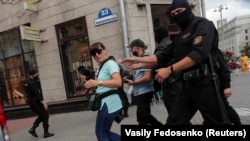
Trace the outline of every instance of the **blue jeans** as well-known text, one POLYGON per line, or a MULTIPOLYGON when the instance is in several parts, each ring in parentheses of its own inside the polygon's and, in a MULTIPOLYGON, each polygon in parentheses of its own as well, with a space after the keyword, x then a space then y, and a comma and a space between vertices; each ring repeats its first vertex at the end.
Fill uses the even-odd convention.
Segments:
POLYGON ((96 126, 95 131, 98 141, 120 141, 121 139, 120 135, 116 134, 118 133, 111 132, 111 128, 112 124, 114 121, 115 117, 119 114, 120 110, 117 111, 109 114, 108 111, 106 103, 105 103, 102 108, 102 110, 98 110, 96 121, 96 126))

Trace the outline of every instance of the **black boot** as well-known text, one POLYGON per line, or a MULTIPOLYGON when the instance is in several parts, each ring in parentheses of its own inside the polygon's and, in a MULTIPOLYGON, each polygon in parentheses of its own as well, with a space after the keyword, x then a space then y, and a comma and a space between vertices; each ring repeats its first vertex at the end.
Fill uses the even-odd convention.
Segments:
POLYGON ((38 136, 35 130, 37 126, 33 126, 31 129, 30 128, 28 132, 34 137, 38 137, 38 136))
POLYGON ((124 110, 124 117, 129 117, 128 112, 128 110, 124 110))
POLYGON ((53 136, 55 135, 52 133, 47 132, 49 133, 44 133, 44 138, 47 138, 53 136))
POLYGON ((48 127, 44 127, 44 138, 46 138, 54 136, 54 134, 53 133, 49 133, 48 131, 48 127))

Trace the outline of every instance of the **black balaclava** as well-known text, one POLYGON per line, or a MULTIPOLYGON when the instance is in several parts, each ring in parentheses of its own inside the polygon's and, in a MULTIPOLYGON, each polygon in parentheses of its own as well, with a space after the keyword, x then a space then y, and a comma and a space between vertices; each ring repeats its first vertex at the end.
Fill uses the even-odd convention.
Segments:
POLYGON ((194 16, 194 14, 193 14, 190 6, 188 2, 186 1, 188 0, 173 0, 172 4, 170 8, 171 11, 177 8, 186 8, 186 10, 181 13, 177 15, 173 16, 173 18, 176 22, 182 29, 185 28, 186 24, 187 26, 187 22, 191 20, 194 16))
POLYGON ((169 31, 168 32, 168 27, 166 25, 163 25, 159 26, 159 27, 155 29, 155 41, 159 44, 162 40, 163 39, 166 37, 168 37, 169 31))

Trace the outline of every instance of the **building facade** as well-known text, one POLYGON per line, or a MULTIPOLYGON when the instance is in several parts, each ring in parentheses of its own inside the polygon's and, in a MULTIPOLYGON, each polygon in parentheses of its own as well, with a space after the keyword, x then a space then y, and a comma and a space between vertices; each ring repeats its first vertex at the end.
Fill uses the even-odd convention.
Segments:
POLYGON ((224 43, 223 40, 223 33, 221 28, 218 24, 219 38, 220 36, 219 42, 219 46, 222 50, 227 51, 227 50, 233 52, 235 56, 235 57, 239 57, 241 55, 240 51, 244 48, 243 47, 250 44, 250 38, 249 40, 250 34, 250 15, 244 15, 246 16, 242 16, 236 17, 230 21, 225 23, 222 28, 223 28, 224 34, 224 43))
MULTIPOLYGON (((168 25, 172 39, 180 30, 169 15, 169 8, 172 0, 37 0, 31 0, 31 3, 27 3, 26 0, 8 0, 0 4, 1 11, 0 24, 0 84, 1 97, 4 101, 6 107, 25 105, 26 97, 22 84, 27 79, 29 70, 34 69, 38 69, 44 99, 49 103, 58 102, 66 102, 71 99, 86 99, 87 93, 83 88, 79 78, 77 68, 82 65, 96 68, 97 65, 89 53, 89 48, 91 44, 98 41, 103 43, 107 47, 108 55, 112 55, 118 58, 130 57, 130 52, 127 47, 132 40, 139 38, 143 40, 148 46, 148 52, 153 52, 155 47, 154 34, 154 28, 160 25, 164 24, 168 25)), ((200 0, 189 0, 195 14, 201 16, 201 7, 200 0)))

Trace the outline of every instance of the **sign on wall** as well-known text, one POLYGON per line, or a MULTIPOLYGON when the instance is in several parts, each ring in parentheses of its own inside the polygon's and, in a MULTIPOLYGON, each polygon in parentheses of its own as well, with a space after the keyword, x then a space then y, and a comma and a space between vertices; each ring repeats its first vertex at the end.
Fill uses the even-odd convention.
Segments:
POLYGON ((98 19, 95 19, 95 26, 97 26, 112 22, 119 20, 118 19, 116 12, 114 15, 112 12, 109 8, 103 8, 99 11, 98 15, 98 19))
POLYGON ((39 42, 43 41, 41 39, 40 33, 40 29, 32 27, 22 25, 21 27, 20 25, 21 37, 23 40, 37 41, 39 42))
POLYGON ((38 11, 38 7, 37 4, 30 2, 24 2, 24 9, 27 10, 33 11, 36 12, 38 11))

